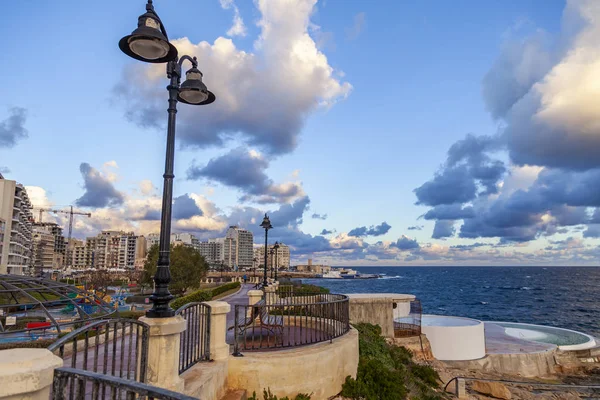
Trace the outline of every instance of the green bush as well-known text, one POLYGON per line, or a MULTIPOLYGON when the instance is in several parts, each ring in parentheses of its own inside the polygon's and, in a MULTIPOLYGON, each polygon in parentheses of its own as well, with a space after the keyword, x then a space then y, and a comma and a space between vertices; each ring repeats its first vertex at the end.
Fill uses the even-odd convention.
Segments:
POLYGON ((439 376, 435 370, 428 366, 415 363, 411 352, 405 348, 388 343, 381 335, 381 327, 374 325, 362 323, 354 325, 359 333, 359 365, 356 380, 348 376, 343 386, 342 395, 351 399, 380 400, 405 399, 409 396, 416 400, 437 400, 445 398, 443 394, 439 394, 436 390, 439 386, 439 376))
POLYGON ((119 311, 118 313, 120 318, 133 319, 137 319, 145 315, 145 311, 141 310, 142 311, 119 311))
POLYGON ((301 284, 299 285, 295 285, 293 288, 293 294, 296 295, 321 294, 326 294, 330 293, 329 289, 320 286, 308 284, 301 284))
POLYGON ((180 297, 174 300, 170 304, 171 308, 176 310, 186 304, 193 302, 197 302, 210 301, 213 297, 223 293, 240 287, 240 282, 232 282, 217 287, 212 289, 204 289, 196 291, 188 295, 180 297))
POLYGON ((223 293, 231 290, 240 288, 242 283, 238 282, 232 282, 217 287, 213 289, 212 290, 212 296, 214 297, 223 293))
POLYGON ((6 350, 18 348, 47 348, 50 344, 54 343, 56 339, 44 339, 40 340, 22 342, 0 343, 0 350, 6 350))

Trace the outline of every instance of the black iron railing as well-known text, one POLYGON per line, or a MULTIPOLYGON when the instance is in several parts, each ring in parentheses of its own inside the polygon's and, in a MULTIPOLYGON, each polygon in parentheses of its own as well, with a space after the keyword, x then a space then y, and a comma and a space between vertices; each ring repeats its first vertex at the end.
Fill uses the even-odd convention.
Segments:
POLYGON ((142 383, 104 374, 72 368, 63 367, 55 370, 51 398, 53 400, 70 400, 74 399, 78 400, 89 399, 93 400, 106 399, 121 399, 132 400, 136 399, 179 400, 195 400, 195 398, 179 393, 142 383))
POLYGON ((181 315, 186 321, 186 330, 180 334, 180 349, 179 372, 180 374, 199 362, 204 361, 210 361, 210 325, 211 307, 204 303, 195 302, 186 304, 177 310, 176 314, 181 315))
POLYGON ((306 294, 282 298, 275 293, 267 292, 262 300, 252 306, 236 305, 234 311, 235 317, 233 329, 235 338, 234 347, 234 355, 241 355, 241 351, 255 351, 259 350, 294 347, 332 340, 348 332, 350 328, 349 319, 349 301, 347 296, 339 294, 306 294))
MULTIPOLYGON (((89 371, 106 375, 117 376, 132 381, 145 382, 147 365, 149 333, 149 326, 139 320, 125 319, 113 319, 92 322, 71 332, 51 345, 48 349, 64 359, 64 365, 82 371, 89 371)), ((70 397, 75 393, 72 380, 68 390, 70 397)))
POLYGON ((420 300, 416 299, 409 302, 394 302, 394 337, 409 337, 418 336, 421 334, 421 330, 422 308, 420 300))

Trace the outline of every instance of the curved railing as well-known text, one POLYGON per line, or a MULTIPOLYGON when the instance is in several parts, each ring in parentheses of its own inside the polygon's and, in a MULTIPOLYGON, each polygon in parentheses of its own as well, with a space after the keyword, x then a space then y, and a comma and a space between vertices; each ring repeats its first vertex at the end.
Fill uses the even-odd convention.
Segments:
POLYGON ((234 330, 234 355, 241 355, 241 351, 255 351, 302 346, 321 342, 330 341, 347 333, 350 329, 349 318, 349 300, 346 295, 338 294, 308 293, 289 295, 283 298, 276 292, 266 292, 264 298, 254 305, 236 305, 234 312, 234 325, 229 328, 234 330))
POLYGON ((176 315, 181 315, 186 321, 186 329, 180 335, 180 350, 179 373, 182 373, 200 361, 210 361, 210 324, 211 308, 207 303, 193 302, 185 305, 181 307, 176 311, 176 315))

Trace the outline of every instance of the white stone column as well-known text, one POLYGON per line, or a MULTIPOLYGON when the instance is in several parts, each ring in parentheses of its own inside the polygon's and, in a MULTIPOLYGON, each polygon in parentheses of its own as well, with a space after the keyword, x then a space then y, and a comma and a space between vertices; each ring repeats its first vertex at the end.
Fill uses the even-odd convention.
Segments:
POLYGON ((207 304, 211 307, 210 325, 210 356, 211 360, 221 360, 229 358, 229 344, 226 343, 227 323, 227 313, 231 310, 231 306, 227 302, 219 301, 209 301, 204 303, 207 304))
POLYGON ((153 318, 141 317, 139 320, 150 326, 149 338, 147 380, 149 384, 173 391, 182 392, 184 387, 184 381, 179 376, 180 333, 186 329, 186 322, 184 318, 179 315, 168 318, 153 318))
POLYGON ((20 348, 0 351, 0 399, 5 400, 48 400, 50 395, 50 391, 53 380, 54 369, 63 366, 63 360, 56 356, 46 349, 20 348))
POLYGON ((248 293, 248 299, 249 297, 248 305, 253 305, 255 304, 262 299, 264 293, 260 290, 249 290, 248 293))

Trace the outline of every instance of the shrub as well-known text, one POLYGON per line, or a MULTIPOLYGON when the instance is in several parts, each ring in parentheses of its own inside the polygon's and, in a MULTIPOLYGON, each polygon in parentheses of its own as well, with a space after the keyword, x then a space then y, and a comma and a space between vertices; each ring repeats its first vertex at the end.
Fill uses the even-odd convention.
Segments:
POLYGON ((325 294, 330 293, 329 289, 320 286, 307 284, 299 284, 301 285, 296 285, 293 287, 293 291, 294 295, 320 294, 325 294))
POLYGON ((18 348, 47 348, 50 344, 54 343, 56 339, 44 339, 40 340, 22 342, 0 343, 0 350, 6 350, 18 348))
POLYGON ((119 311, 118 313, 120 318, 133 319, 137 319, 145 315, 145 311, 119 311))
POLYGON ((232 282, 217 287, 212 289, 204 289, 196 291, 188 295, 180 297, 174 300, 170 304, 171 308, 176 310, 186 304, 193 302, 197 302, 210 301, 213 297, 233 289, 239 288, 241 284, 238 282, 232 282))
POLYGON ((359 333, 359 365, 356 379, 347 376, 341 395, 352 399, 377 400, 405 399, 409 395, 411 399, 428 400, 436 400, 446 398, 435 390, 439 387, 439 374, 429 366, 417 364, 413 361, 412 354, 408 349, 388 343, 381 335, 381 330, 380 326, 363 323, 354 325, 359 333))

